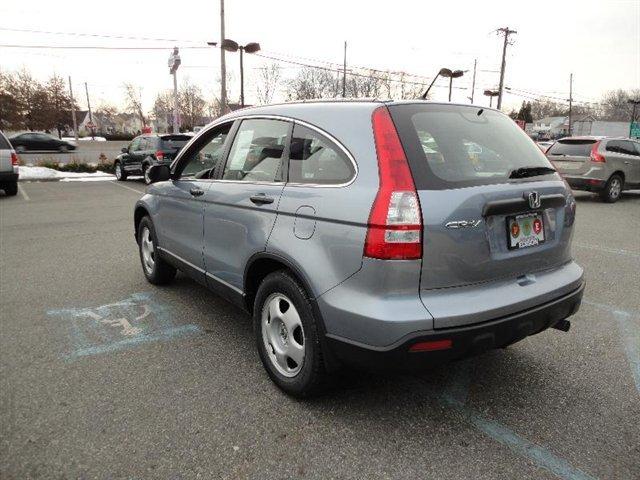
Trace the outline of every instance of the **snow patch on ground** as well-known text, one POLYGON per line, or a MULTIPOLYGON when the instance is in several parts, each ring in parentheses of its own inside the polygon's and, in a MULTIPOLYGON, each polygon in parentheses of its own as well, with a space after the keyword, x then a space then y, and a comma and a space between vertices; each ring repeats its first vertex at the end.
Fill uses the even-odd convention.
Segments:
POLYGON ((62 172, 47 167, 27 166, 19 166, 19 180, 23 181, 32 180, 50 180, 73 181, 102 181, 115 179, 114 175, 98 171, 94 173, 68 172, 62 172))

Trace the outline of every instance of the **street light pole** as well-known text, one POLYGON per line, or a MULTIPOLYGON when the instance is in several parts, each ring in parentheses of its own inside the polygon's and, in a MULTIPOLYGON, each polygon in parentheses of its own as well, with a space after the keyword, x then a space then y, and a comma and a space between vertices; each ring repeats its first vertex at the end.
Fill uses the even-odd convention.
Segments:
POLYGON ((168 63, 170 74, 173 74, 174 94, 173 124, 173 133, 179 133, 179 102, 177 82, 177 70, 181 63, 178 47, 175 47, 169 59, 168 63))
POLYGON ((85 90, 86 94, 87 102, 89 117, 89 121, 91 125, 91 128, 92 140, 95 140, 95 133, 94 126, 92 118, 92 113, 89 96, 88 85, 86 81, 85 84, 85 90))
POLYGON ((243 56, 244 52, 251 54, 259 51, 260 47, 259 43, 253 42, 249 43, 245 45, 240 45, 236 42, 232 40, 228 39, 224 39, 222 43, 222 50, 234 52, 239 50, 240 54, 240 79, 241 83, 240 94, 240 101, 241 107, 245 107, 244 92, 244 79, 243 56))
POLYGON ((452 87, 452 82, 453 78, 458 78, 463 76, 464 72, 460 70, 453 71, 447 68, 441 68, 438 73, 434 78, 429 86, 423 95, 422 94, 422 99, 426 99, 429 92, 432 87, 439 76, 450 78, 449 93, 449 101, 451 101, 452 87))
MULTIPOLYGON (((220 98, 221 110, 221 114, 224 115, 227 111, 226 68, 225 53, 225 49, 221 47, 221 65, 220 69, 221 73, 221 93, 220 98)), ((220 21, 221 43, 223 43, 225 38, 224 4, 224 0, 220 0, 220 21)))
POLYGON ((502 103, 502 98, 506 65, 506 50, 507 50, 509 35, 518 33, 517 31, 508 29, 510 27, 505 27, 497 29, 498 34, 503 34, 504 38, 500 76, 499 87, 498 92, 499 92, 497 104, 497 109, 500 110, 502 103))
POLYGON ((72 112, 72 116, 74 132, 75 141, 77 142, 78 140, 77 121, 76 117, 75 102, 73 95, 71 76, 69 76, 69 83, 70 95, 72 112))
POLYGON ((492 108, 492 98, 499 95, 499 92, 494 90, 484 90, 483 94, 486 96, 488 96, 490 99, 490 108, 492 108))

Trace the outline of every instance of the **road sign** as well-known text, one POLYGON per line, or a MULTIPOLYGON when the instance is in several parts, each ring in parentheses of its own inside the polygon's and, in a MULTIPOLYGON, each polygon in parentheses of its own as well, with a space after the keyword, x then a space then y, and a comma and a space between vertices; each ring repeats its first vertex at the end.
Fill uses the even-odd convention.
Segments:
POLYGON ((87 128, 92 130, 96 128, 96 125, 94 123, 90 122, 86 124, 86 126, 87 128))
POLYGON ((633 138, 639 138, 640 140, 640 122, 631 122, 630 129, 630 137, 633 138))

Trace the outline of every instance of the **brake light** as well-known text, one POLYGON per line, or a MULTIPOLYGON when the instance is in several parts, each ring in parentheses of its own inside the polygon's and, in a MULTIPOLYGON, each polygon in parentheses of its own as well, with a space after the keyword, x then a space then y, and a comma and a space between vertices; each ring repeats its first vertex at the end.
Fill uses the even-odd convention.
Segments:
POLYGON ((444 339, 440 340, 419 342, 412 345, 409 349, 410 353, 411 352, 438 351, 452 348, 452 339, 444 339))
POLYGON ((16 153, 15 152, 11 152, 11 160, 12 166, 18 166, 19 164, 19 159, 16 153))
POLYGON ((593 144, 593 146, 591 150, 590 157, 592 162, 601 163, 605 163, 606 161, 605 157, 597 151, 601 142, 599 141, 598 141, 593 144))
POLYGON ((379 188, 369 216, 368 227, 364 250, 364 255, 372 258, 402 260, 422 258, 422 220, 419 202, 415 186, 404 151, 387 107, 379 107, 373 112, 372 121, 379 171, 379 188))
POLYGON ((160 151, 156 151, 155 155, 157 160, 162 161, 164 158, 164 152, 159 150, 160 151))

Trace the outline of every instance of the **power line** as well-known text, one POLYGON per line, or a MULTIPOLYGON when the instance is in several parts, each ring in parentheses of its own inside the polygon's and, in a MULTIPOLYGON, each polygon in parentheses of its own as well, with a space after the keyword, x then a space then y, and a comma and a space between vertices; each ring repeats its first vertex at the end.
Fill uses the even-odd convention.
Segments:
POLYGON ((154 41, 177 42, 202 43, 202 42, 193 40, 177 39, 155 38, 131 36, 126 36, 102 34, 97 34, 78 32, 61 32, 40 30, 0 27, 0 31, 6 31, 26 33, 35 33, 53 35, 61 35, 87 37, 100 38, 116 39, 133 40, 154 41))
MULTIPOLYGON (((0 44, 0 47, 7 48, 41 49, 66 49, 89 50, 167 50, 171 47, 130 47, 122 46, 118 47, 114 46, 99 46, 61 45, 57 46, 53 45, 29 45, 7 44, 0 44)), ((206 49, 211 48, 206 46, 182 46, 179 48, 196 49, 206 49)))

